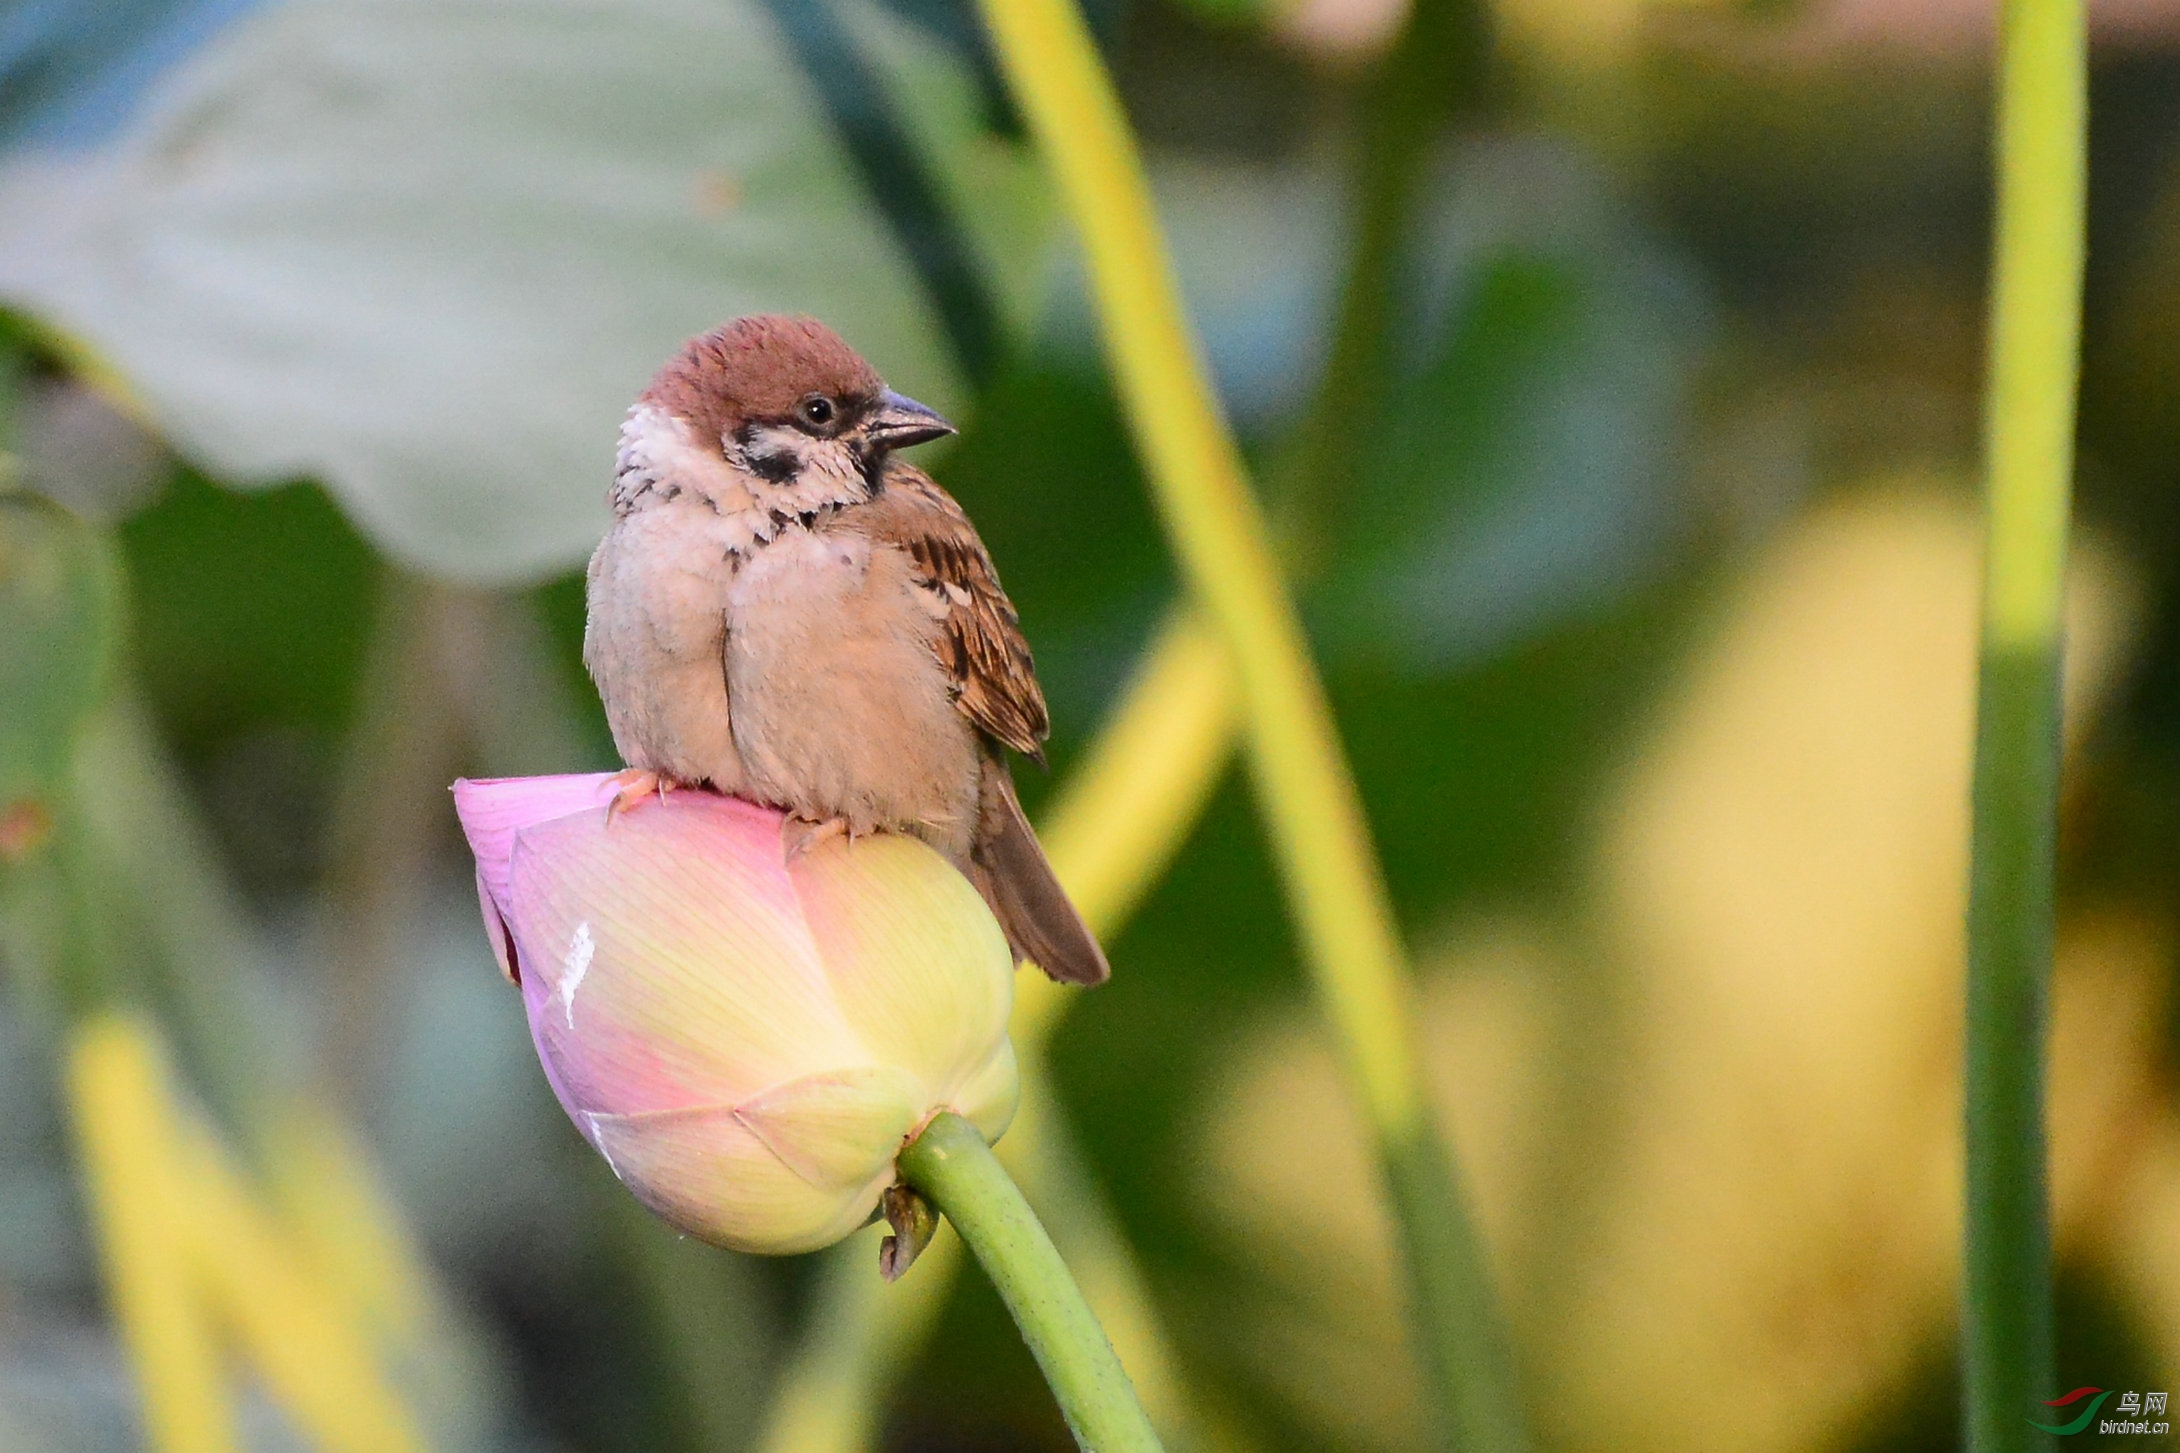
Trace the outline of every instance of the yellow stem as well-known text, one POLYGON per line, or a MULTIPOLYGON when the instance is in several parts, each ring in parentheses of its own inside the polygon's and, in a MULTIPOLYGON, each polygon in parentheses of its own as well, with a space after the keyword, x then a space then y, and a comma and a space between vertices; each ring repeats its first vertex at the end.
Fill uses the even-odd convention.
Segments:
POLYGON ((1268 527, 1247 484, 1242 461, 1215 403, 1187 325, 1132 137, 1078 9, 1067 0, 983 0, 982 10, 1006 75, 1066 201, 1085 248, 1113 372, 1189 588, 1230 649, 1245 706, 1252 759, 1276 855, 1297 911, 1298 926, 1346 1062, 1381 1140, 1411 1141, 1424 1123, 1404 958, 1361 809, 1299 621, 1279 575, 1268 527))
POLYGON ((316 1279, 396 1361, 444 1349, 431 1346, 431 1323, 443 1314, 434 1285, 400 1215, 348 1127, 322 1105, 303 1098, 273 1130, 268 1165, 273 1178, 270 1189, 279 1220, 316 1279))
POLYGON ((475 1365, 476 1351, 452 1326, 451 1302, 417 1249, 398 1209, 382 1191, 369 1156, 321 1101, 308 1097, 276 1097, 236 1042, 233 965, 251 958, 251 929, 229 886, 204 866, 217 858, 140 706, 125 702, 95 719, 78 743, 70 810, 80 815, 109 891, 131 910, 167 965, 185 1045, 193 1041, 221 1092, 214 1101, 232 1113, 245 1147, 264 1162, 285 1219, 308 1248, 338 1241, 335 1295, 350 1299, 369 1325, 383 1330, 389 1355, 404 1364, 475 1365), (272 1109, 277 1098, 291 1106, 283 1116, 272 1109))
POLYGON ((234 1165, 203 1124, 181 1120, 173 1152, 188 1178, 185 1222, 199 1277, 266 1385, 316 1447, 327 1453, 411 1453, 424 1445, 408 1413, 383 1374, 376 1350, 343 1300, 315 1278, 307 1259, 292 1246, 278 1222, 253 1198, 234 1165))
POLYGON ((2073 465, 2086 191, 2086 28, 2080 3, 2013 0, 2004 7, 2000 70, 1998 214, 1994 247, 1989 381, 1986 408, 1988 543, 1985 590, 1986 648, 1998 651, 2045 648, 2056 640, 2059 628, 2073 465))
POLYGON ((211 1319, 197 1295, 189 1263, 180 1252, 174 1212, 184 1199, 184 1184, 172 1160, 173 1133, 164 1095, 164 1070, 154 1039, 138 1022, 105 1014, 85 1022, 76 1032, 69 1051, 68 1088, 87 1190, 116 1324, 134 1367, 143 1400, 146 1445, 157 1453, 234 1453, 239 1447, 233 1408, 211 1319))
POLYGON ((1484 1253, 1420 1081, 1410 977, 1364 815, 1300 621, 1277 568, 1272 541, 1188 329, 1145 177, 1117 97, 1074 0, 980 0, 1000 64, 1082 238, 1112 371, 1188 589, 1232 653, 1260 805, 1325 1016, 1372 1129, 1408 1272, 1420 1349, 1431 1369, 1443 1446, 1518 1450, 1527 1446, 1525 1419, 1484 1253))
MULTIPOLYGON (((1183 608, 1162 627, 1116 709, 1043 817, 1039 834, 1055 871, 1084 918, 1100 935, 1110 937, 1125 922, 1186 840, 1230 755, 1239 726, 1239 696, 1230 654, 1199 612, 1183 608)), ((1010 1032, 1025 1063, 1037 1063, 1057 1017, 1081 998, 1038 973, 1021 975, 1010 1032)))
POLYGON ((369 1297, 350 1298, 325 1280, 258 1200, 200 1118, 177 1106, 155 1032, 136 1020, 108 1013, 85 1022, 71 1050, 70 1089, 118 1322, 144 1389, 150 1445, 161 1453, 222 1453, 237 1447, 232 1410, 214 1329, 223 1325, 302 1432, 324 1453, 408 1453, 424 1446, 405 1407, 381 1371, 382 1360, 351 1301, 369 1301, 380 1315, 396 1321, 412 1310, 377 1286, 369 1297))

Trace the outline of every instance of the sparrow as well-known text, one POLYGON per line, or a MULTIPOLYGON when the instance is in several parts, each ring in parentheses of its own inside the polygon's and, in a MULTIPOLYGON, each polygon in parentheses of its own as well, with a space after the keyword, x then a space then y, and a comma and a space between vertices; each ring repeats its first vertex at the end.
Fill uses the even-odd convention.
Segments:
POLYGON ((768 315, 739 318, 690 341, 639 396, 624 423, 609 500, 614 522, 588 565, 585 657, 626 770, 616 810, 676 787, 705 787, 784 810, 783 848, 792 855, 836 834, 910 833, 944 854, 977 887, 1016 955, 1061 981, 1094 985, 1110 974, 1104 954, 1061 887, 1018 803, 1005 752, 1042 762, 1049 717, 1016 612, 970 519, 931 477, 894 456, 897 450, 955 432, 936 412, 894 391, 835 332, 809 318, 768 315))

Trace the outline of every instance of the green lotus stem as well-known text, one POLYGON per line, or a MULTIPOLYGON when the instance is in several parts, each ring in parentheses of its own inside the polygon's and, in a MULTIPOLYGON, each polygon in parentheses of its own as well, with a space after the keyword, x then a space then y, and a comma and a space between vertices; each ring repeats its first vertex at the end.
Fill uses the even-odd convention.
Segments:
POLYGON ((1227 643, 1240 687, 1259 799, 1321 1003, 1373 1131, 1411 1281, 1423 1352, 1448 1447, 1516 1449, 1525 1445, 1518 1395, 1480 1246, 1425 1094, 1418 1066, 1410 977, 1359 799, 1297 614, 1279 574, 1267 525, 1248 484, 1239 451, 1216 405, 1184 314, 1133 138, 1080 12, 1067 0, 981 0, 1000 66, 1053 175, 1083 243, 1113 374, 1189 591, 1227 643))
POLYGON ((998 1291, 1053 1391, 1067 1423, 1085 1453, 1159 1453, 1160 1444, 1117 1356, 1041 1224, 978 1131, 960 1116, 943 1111, 902 1150, 898 1163, 903 1179, 952 1222, 998 1291))
POLYGON ((2061 619, 2075 420, 2086 183, 2086 25, 2082 0, 2006 0, 2002 13, 1997 106, 1997 212, 1986 411, 1987 550, 1974 782, 1967 997, 1964 1374, 1968 1447, 1981 1453, 2049 1446, 2027 1417, 2052 1389, 2052 1279, 2045 1168, 2043 1068, 2053 939, 2056 817, 2061 735, 2061 619))

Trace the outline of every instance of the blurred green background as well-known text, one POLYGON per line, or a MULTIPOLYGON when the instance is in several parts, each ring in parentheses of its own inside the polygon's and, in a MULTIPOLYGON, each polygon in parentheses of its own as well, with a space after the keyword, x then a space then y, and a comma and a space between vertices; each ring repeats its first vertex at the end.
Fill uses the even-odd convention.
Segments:
MULTIPOLYGON (((810 1269, 680 1244, 630 1210, 554 1106, 479 927, 449 779, 617 766, 580 662, 583 561, 599 534, 620 411, 681 338, 746 310, 812 311, 964 431, 923 460, 971 511, 1020 609, 1053 707, 1055 781, 1095 731, 1176 587, 1098 352, 1081 274, 965 3, 903 0, 12 0, 0 34, 0 1022, 0 1447, 75 1451, 140 1446, 130 1382, 103 1301, 56 1078, 67 1018, 105 985, 160 1008, 196 1094, 243 1136, 249 1100, 320 1094, 349 1118, 452 1294, 460 1373, 417 1393, 444 1447, 717 1451, 750 1446, 809 1297, 810 1269), (168 932, 179 900, 216 928, 168 932)), ((1534 1424, 1548 1448, 1921 1450, 1953 1447, 1960 942, 1976 577, 1973 512, 1988 211, 1989 8, 1971 0, 1507 1, 1097 0, 1091 16, 1141 135, 1196 326, 1282 531, 1400 912, 1425 971, 1431 1063, 1508 1292, 1534 1424)), ((2053 1114, 2061 1385, 2164 1390, 2180 1372, 2180 1104, 2173 1084, 2180 805, 2180 3, 2094 4, 2090 246, 2053 1114)), ((1245 779, 1234 775, 1056 1040, 1053 1065, 1072 1122, 1144 1266, 1196 1397, 1240 1446, 1389 1452, 1423 1446, 1371 1177, 1308 1002, 1245 779)), ((892 1450, 1064 1448, 1065 1432, 997 1300, 969 1275, 886 1422, 892 1450)), ((262 1396, 252 1446, 302 1446, 262 1396)))

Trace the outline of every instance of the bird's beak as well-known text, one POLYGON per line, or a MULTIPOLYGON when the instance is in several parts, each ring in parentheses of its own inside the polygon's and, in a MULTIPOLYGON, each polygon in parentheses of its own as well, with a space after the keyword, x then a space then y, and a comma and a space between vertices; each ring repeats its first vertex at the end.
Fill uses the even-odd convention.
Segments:
POLYGON ((889 389, 882 394, 878 408, 866 424, 863 433, 871 443, 885 449, 906 447, 957 433, 955 427, 930 408, 889 389))

